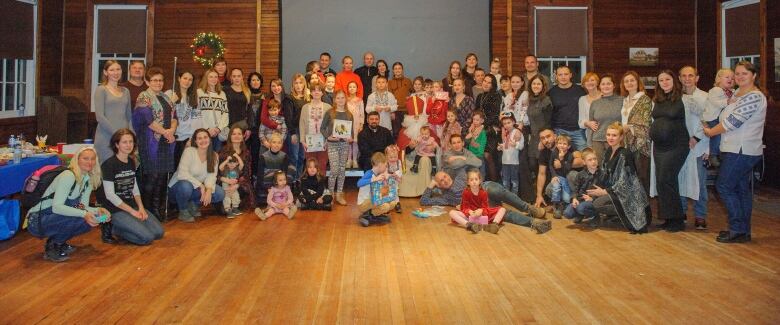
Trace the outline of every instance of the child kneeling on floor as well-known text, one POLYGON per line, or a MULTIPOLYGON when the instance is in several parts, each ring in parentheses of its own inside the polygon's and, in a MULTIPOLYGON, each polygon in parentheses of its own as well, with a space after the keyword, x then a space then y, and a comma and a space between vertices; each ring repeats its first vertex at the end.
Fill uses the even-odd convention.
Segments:
POLYGON ((487 192, 481 187, 482 179, 479 169, 474 168, 467 171, 467 183, 468 187, 463 192, 460 206, 449 212, 451 219, 475 234, 482 230, 497 234, 500 228, 501 221, 506 213, 506 209, 502 207, 489 207, 487 192))
POLYGON ((267 199, 268 208, 261 213, 256 214, 263 221, 276 214, 283 214, 289 219, 293 219, 298 208, 293 204, 294 200, 290 187, 287 184, 287 176, 284 171, 281 170, 274 173, 274 186, 269 189, 267 199))
POLYGON ((391 221, 387 213, 398 204, 398 200, 383 203, 377 206, 372 204, 371 193, 371 182, 377 182, 384 181, 392 177, 396 177, 395 175, 388 173, 388 166, 386 157, 381 151, 373 154, 371 158, 372 168, 364 172, 363 176, 357 183, 359 190, 357 200, 358 208, 361 213, 359 220, 360 224, 365 227, 375 223, 386 223, 391 221))

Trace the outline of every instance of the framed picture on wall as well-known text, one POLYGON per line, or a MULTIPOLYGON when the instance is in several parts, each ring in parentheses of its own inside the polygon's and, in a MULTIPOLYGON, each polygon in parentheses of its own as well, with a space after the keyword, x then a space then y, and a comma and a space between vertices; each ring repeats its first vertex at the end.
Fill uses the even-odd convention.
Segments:
POLYGON ((775 82, 780 82, 780 38, 774 38, 774 61, 775 65, 774 68, 775 82))
POLYGON ((659 48, 629 48, 629 66, 657 66, 658 62, 659 48))
POLYGON ((655 89, 657 85, 657 77, 653 76, 643 76, 641 77, 640 77, 642 82, 644 85, 645 89, 655 89))

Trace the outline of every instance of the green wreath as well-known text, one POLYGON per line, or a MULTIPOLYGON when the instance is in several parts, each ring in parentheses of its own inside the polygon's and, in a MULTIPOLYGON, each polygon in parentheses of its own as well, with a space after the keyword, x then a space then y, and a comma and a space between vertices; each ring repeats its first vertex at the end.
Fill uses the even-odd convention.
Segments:
POLYGON ((222 39, 219 35, 209 32, 203 32, 198 34, 193 38, 193 42, 190 46, 192 50, 193 60, 201 64, 205 68, 211 68, 217 59, 223 57, 225 50, 224 44, 222 39))

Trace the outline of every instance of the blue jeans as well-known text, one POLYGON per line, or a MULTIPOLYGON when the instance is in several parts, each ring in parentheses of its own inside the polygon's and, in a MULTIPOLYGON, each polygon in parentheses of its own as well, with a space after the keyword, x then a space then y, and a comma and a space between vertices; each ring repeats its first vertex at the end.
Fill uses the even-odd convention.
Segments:
POLYGON ((552 188, 551 197, 551 201, 555 203, 560 202, 567 203, 571 201, 571 189, 569 185, 568 181, 566 177, 558 176, 553 177, 559 179, 557 183, 551 181, 550 184, 552 188))
POLYGON ((572 130, 572 131, 556 128, 554 131, 557 136, 563 134, 569 136, 571 140, 571 147, 575 148, 576 151, 581 151, 587 147, 587 142, 585 134, 585 130, 583 129, 572 130))
POLYGON ((753 156, 728 152, 721 153, 722 160, 719 175, 717 181, 717 189, 727 210, 729 226, 729 231, 738 234, 751 234, 751 220, 753 200, 750 182, 751 180, 753 167, 761 160, 762 156, 753 156))
POLYGON ((291 139, 291 135, 287 134, 289 135, 285 139, 284 144, 287 149, 287 151, 289 162, 295 169, 295 175, 293 175, 293 179, 299 179, 301 174, 300 173, 304 168, 305 159, 304 155, 304 151, 302 145, 299 138, 298 145, 292 145, 291 139))
POLYGON ((64 243, 72 238, 83 234, 89 232, 92 228, 83 217, 78 217, 64 216, 52 213, 44 213, 40 214, 41 230, 37 226, 29 225, 28 230, 32 234, 38 237, 48 237, 53 242, 59 244, 64 243))
POLYGON ((568 219, 572 219, 578 216, 585 217, 591 217, 596 215, 596 210, 592 201, 581 201, 575 209, 570 203, 564 211, 564 216, 568 219))
MULTIPOLYGON (((707 210, 708 196, 706 184, 707 176, 707 170, 705 166, 705 162, 701 157, 696 158, 698 182, 699 182, 699 199, 694 201, 694 209, 695 217, 700 218, 706 218, 707 214, 707 210)), ((681 198, 682 210, 684 214, 687 212, 688 204, 688 198, 682 195, 681 198)))
MULTIPOLYGON (((190 181, 182 180, 178 180, 170 190, 169 193, 175 199, 177 206, 180 210, 188 208, 190 203, 200 203, 201 194, 199 189, 195 189, 190 181)), ((223 201, 225 195, 224 191, 220 186, 216 186, 213 193, 212 192, 211 204, 216 204, 223 201)))
POLYGON ((164 233, 163 227, 155 216, 147 210, 148 218, 143 221, 134 217, 125 211, 119 211, 112 214, 111 218, 112 230, 114 234, 136 245, 146 245, 150 244, 155 240, 162 238, 164 233))
MULTIPOLYGON (((710 155, 720 155, 720 149, 721 135, 717 135, 715 136, 710 138, 710 155)), ((714 119, 716 120, 708 121, 707 124, 710 128, 715 127, 718 123, 719 125, 719 119, 714 119)))
POLYGON ((522 211, 529 212, 529 204, 521 199, 517 194, 511 192, 498 183, 489 181, 487 181, 482 184, 482 188, 487 192, 489 206, 493 207, 500 206, 505 203, 514 208, 514 209, 509 209, 508 208, 503 221, 527 227, 531 225, 532 218, 522 214, 515 210, 516 209, 522 211))
POLYGON ((519 165, 506 164, 502 164, 501 175, 504 187, 511 192, 516 193, 519 191, 519 165))
POLYGON ((214 152, 219 152, 221 149, 223 145, 223 143, 219 138, 219 136, 214 136, 216 137, 211 138, 211 142, 212 148, 214 152))

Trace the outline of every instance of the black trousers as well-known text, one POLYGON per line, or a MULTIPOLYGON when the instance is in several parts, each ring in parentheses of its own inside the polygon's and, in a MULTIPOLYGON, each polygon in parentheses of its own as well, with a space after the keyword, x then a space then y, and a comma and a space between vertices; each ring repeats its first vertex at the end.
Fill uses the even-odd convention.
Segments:
POLYGON ((654 148, 655 169, 656 187, 658 194, 658 217, 662 219, 683 219, 684 217, 680 200, 678 176, 681 169, 684 164, 689 152, 689 148, 686 143, 684 146, 680 145, 669 148, 654 148))

